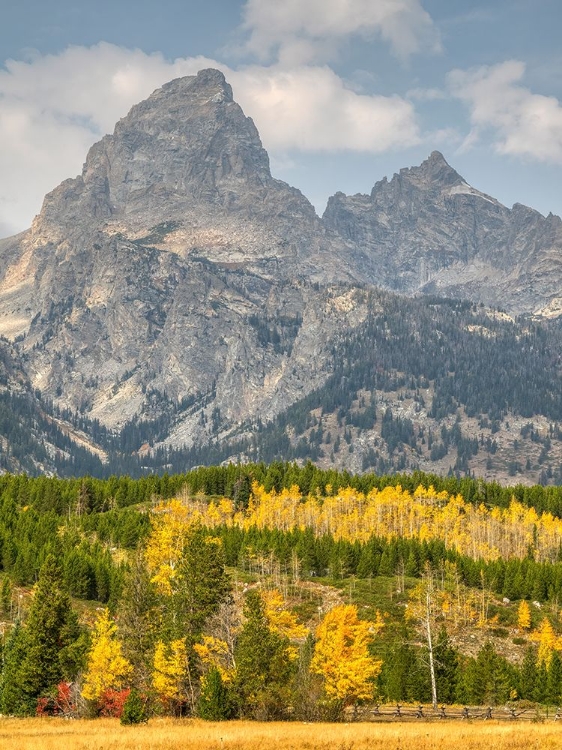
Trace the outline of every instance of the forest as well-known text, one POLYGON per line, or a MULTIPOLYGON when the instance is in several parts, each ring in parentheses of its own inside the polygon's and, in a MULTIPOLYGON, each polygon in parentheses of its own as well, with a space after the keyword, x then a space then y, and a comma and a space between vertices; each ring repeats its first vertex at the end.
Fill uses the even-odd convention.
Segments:
POLYGON ((124 723, 142 722, 155 715, 196 716, 206 719, 339 720, 362 704, 407 702, 478 705, 558 705, 562 700, 562 623, 559 606, 562 595, 562 510, 559 487, 501 487, 466 478, 441 479, 429 475, 377 476, 320 470, 312 464, 277 463, 199 468, 182 475, 100 479, 31 478, 24 475, 0 475, 0 615, 1 639, 0 712, 5 715, 120 716, 124 723))

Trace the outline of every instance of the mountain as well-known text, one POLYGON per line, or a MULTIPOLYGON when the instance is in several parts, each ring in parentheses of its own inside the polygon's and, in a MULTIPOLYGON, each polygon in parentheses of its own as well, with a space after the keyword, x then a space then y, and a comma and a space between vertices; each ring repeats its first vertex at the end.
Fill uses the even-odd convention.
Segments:
MULTIPOLYGON (((244 116, 222 74, 213 70, 170 82, 136 107, 103 139, 90 150, 81 176, 63 183, 45 198, 44 207, 29 231, 3 243, 0 288, 0 331, 11 338, 24 336, 20 346, 32 384, 61 407, 81 412, 113 429, 140 415, 158 416, 169 403, 205 406, 211 398, 228 418, 235 419, 291 403, 296 393, 317 382, 316 368, 302 364, 295 376, 289 351, 305 317, 306 355, 321 360, 325 337, 316 335, 318 312, 331 293, 309 291, 316 280, 346 280, 345 265, 334 258, 343 245, 335 235, 329 239, 310 203, 296 190, 271 177, 268 160, 252 121, 244 116), (268 315, 278 319, 281 331, 277 351, 259 350, 256 320, 267 323, 268 315)), ((198 413, 177 439, 188 442, 201 431, 198 413)), ((338 318, 326 327, 346 323, 338 318)), ((298 344, 292 357, 302 357, 298 344)))
MULTIPOLYGON (((231 88, 218 70, 203 70, 197 75, 171 81, 135 107, 89 152, 81 175, 65 181, 48 195, 30 230, 0 241, 0 332, 18 363, 29 402, 70 441, 66 471, 71 471, 74 449, 93 455, 92 473, 173 469, 213 460, 281 457, 311 458, 357 470, 367 466, 479 472, 493 478, 514 468, 529 478, 554 481, 558 468, 556 400, 560 394, 559 324, 561 221, 518 206, 510 210, 467 185, 436 151, 424 163, 376 184, 370 196, 333 196, 321 220, 301 192, 274 178, 255 126, 234 101, 231 88), (499 444, 497 461, 480 461, 466 442, 482 438, 499 444), (437 294, 505 308, 504 316, 461 303, 459 308, 433 297, 437 294), (528 433, 517 448, 509 425, 515 413, 528 433), (515 321, 515 314, 541 312, 551 322, 515 321), (551 444, 546 451, 527 448, 532 435, 551 444), (325 441, 327 434, 350 449, 336 452, 325 441), (481 378, 493 356, 497 378, 481 378), (406 298, 421 291, 429 295, 425 301, 406 298), (532 400, 520 397, 532 385, 532 400)), ((61 471, 52 457, 44 463, 38 452, 34 470, 61 471)), ((25 429, 26 421, 16 414, 12 422, 25 429)))
POLYGON ((420 166, 402 170, 389 181, 385 178, 375 184, 370 195, 346 196, 339 192, 329 200, 323 219, 325 225, 340 234, 352 252, 362 251, 366 256, 364 280, 407 294, 420 292, 473 300, 518 314, 531 313, 555 316, 560 315, 562 279, 562 220, 551 214, 545 218, 538 212, 517 203, 510 210, 493 198, 473 188, 435 151, 420 166))

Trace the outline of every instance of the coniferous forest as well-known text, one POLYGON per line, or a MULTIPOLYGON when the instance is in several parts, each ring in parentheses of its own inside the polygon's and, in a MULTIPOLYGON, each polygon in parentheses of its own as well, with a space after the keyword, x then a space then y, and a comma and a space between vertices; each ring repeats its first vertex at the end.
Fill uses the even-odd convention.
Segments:
POLYGON ((8 715, 120 716, 124 723, 136 723, 154 715, 194 716, 215 720, 232 718, 321 720, 339 719, 360 705, 403 702, 498 706, 558 705, 562 699, 562 546, 562 489, 554 487, 504 487, 471 479, 425 475, 381 476, 320 470, 312 464, 276 463, 199 468, 182 475, 97 479, 63 479, 9 475, 0 476, 0 600, 1 644, 0 713, 8 715))

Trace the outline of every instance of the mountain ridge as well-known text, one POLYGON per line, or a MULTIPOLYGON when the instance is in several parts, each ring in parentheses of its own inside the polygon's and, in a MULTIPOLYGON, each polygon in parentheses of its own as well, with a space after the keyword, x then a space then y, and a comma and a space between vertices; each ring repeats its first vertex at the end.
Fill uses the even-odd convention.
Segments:
MULTIPOLYGON (((82 174, 50 191, 30 230, 0 242, 0 334, 14 341, 29 385, 57 410, 100 425, 116 435, 132 426, 161 421, 168 431, 152 441, 154 447, 194 449, 253 430, 255 425, 270 422, 328 382, 336 367, 334 360, 342 342, 356 334, 373 315, 383 314, 381 298, 369 292, 380 287, 405 295, 427 294, 468 299, 472 303, 504 307, 512 316, 523 313, 555 318, 562 312, 562 222, 516 204, 511 210, 468 185, 436 150, 423 163, 377 182, 369 195, 333 195, 321 219, 300 191, 272 177, 267 156, 253 122, 244 115, 222 73, 206 69, 197 75, 170 81, 132 109, 113 130, 89 150, 82 174)), ((147 441, 139 434, 139 447, 147 441)))

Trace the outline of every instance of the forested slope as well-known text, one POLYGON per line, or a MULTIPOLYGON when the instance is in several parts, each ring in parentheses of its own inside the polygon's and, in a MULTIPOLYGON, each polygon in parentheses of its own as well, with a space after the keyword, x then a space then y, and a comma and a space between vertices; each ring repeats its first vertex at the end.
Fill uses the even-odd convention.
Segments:
POLYGON ((129 696, 145 711, 219 718, 337 718, 345 707, 368 701, 430 701, 432 691, 428 662, 427 626, 433 632, 438 701, 495 705, 518 700, 557 704, 562 697, 560 597, 562 593, 562 490, 552 487, 503 487, 469 479, 443 479, 422 474, 397 476, 353 475, 282 463, 202 468, 188 474, 140 479, 72 480, 0 476, 0 605, 3 621, 0 710, 4 713, 120 714, 129 696), (345 638, 345 651, 332 638, 345 638))

